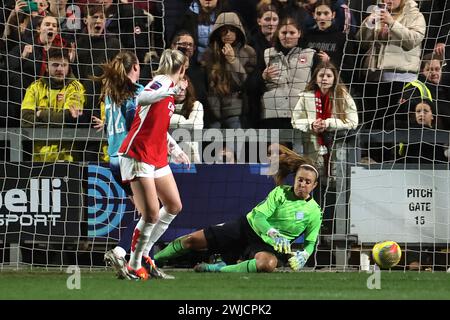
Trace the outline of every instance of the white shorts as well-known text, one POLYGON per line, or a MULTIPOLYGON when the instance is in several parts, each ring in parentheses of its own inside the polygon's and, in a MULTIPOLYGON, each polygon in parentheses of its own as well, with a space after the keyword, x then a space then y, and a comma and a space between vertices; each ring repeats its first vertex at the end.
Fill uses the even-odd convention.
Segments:
POLYGON ((136 160, 125 156, 119 156, 120 170, 122 177, 122 182, 128 182, 132 180, 137 177, 147 177, 157 179, 172 173, 169 165, 161 168, 156 169, 155 166, 142 162, 136 160))

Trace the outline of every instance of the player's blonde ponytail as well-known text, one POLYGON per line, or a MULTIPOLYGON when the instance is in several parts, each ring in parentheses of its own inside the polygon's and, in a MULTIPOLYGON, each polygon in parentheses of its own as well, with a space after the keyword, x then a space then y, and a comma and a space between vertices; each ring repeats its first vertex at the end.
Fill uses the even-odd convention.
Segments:
POLYGON ((155 71, 155 75, 172 75, 178 72, 187 62, 187 57, 180 51, 176 49, 167 49, 163 51, 161 56, 158 69, 155 71))

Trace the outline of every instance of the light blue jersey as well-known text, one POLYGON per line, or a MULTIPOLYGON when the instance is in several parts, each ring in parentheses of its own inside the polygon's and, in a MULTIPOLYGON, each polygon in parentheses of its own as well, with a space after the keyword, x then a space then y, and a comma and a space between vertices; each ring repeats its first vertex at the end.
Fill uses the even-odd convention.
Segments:
POLYGON ((135 95, 125 101, 119 106, 112 102, 108 95, 105 99, 106 127, 108 138, 108 153, 110 157, 118 157, 118 151, 123 141, 127 135, 131 124, 133 120, 136 108, 136 97, 144 88, 142 85, 135 83, 136 87, 135 95))

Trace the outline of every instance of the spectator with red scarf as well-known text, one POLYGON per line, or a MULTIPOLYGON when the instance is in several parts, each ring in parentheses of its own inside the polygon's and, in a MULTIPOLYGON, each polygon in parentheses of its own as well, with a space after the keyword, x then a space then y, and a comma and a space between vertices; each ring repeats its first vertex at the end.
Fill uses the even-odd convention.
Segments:
POLYGON ((310 81, 307 85, 304 92, 299 94, 299 98, 292 115, 292 127, 298 129, 305 133, 302 138, 304 155, 316 161, 318 166, 328 169, 328 162, 330 155, 331 147, 331 143, 325 139, 325 132, 335 130, 347 130, 356 128, 358 124, 358 117, 355 103, 345 86, 341 83, 337 69, 331 62, 321 62, 315 69, 310 81))

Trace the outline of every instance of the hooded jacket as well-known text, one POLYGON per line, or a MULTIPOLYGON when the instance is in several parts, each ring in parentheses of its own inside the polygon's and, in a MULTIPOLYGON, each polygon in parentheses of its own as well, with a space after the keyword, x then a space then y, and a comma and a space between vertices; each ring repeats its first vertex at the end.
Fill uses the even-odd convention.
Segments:
POLYGON ((233 63, 226 63, 224 72, 228 72, 231 77, 231 93, 226 96, 219 96, 214 91, 214 85, 209 76, 208 83, 208 99, 210 110, 216 120, 224 119, 233 116, 239 116, 242 114, 243 102, 243 94, 242 89, 249 73, 253 71, 256 65, 256 54, 253 48, 245 44, 247 40, 243 26, 237 15, 232 12, 225 12, 220 14, 217 18, 210 35, 209 47, 205 54, 205 64, 209 75, 210 69, 212 62, 212 43, 220 40, 220 29, 226 26, 231 26, 237 29, 236 40, 232 45, 236 58, 233 63))

